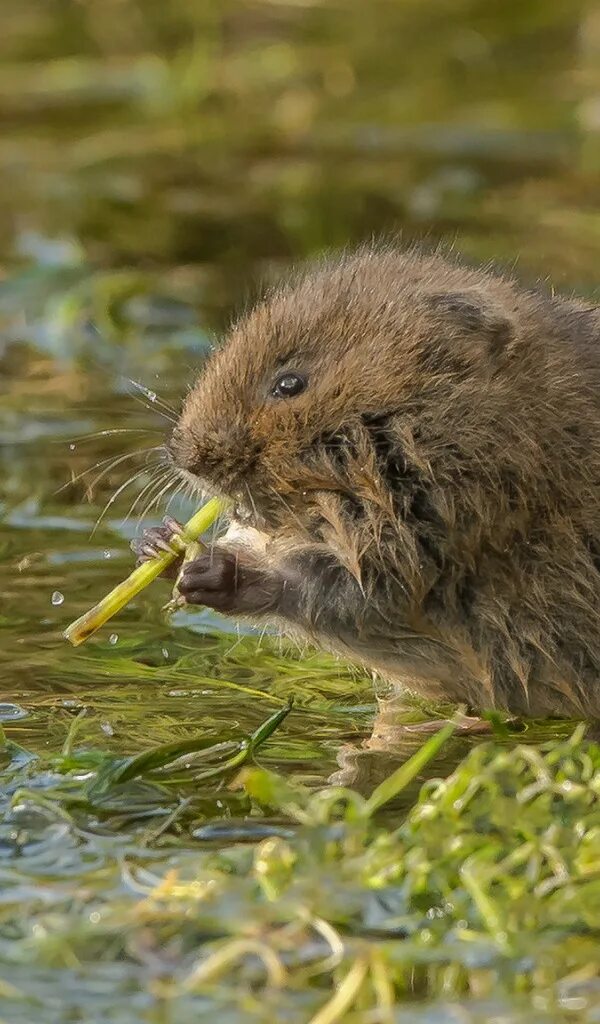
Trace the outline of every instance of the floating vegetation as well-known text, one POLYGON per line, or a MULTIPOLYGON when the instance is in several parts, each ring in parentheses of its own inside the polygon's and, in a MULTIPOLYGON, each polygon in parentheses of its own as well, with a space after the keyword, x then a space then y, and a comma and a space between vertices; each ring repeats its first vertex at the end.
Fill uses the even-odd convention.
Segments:
POLYGON ((2 1016, 16 1022, 41 1011, 50 1024, 78 1011, 82 983, 87 1010, 97 1021, 193 1021, 215 1013, 227 1021, 278 1020, 316 1024, 410 1020, 425 1021, 598 1021, 600 1012, 600 747, 582 738, 582 728, 562 743, 508 749, 491 742, 475 747, 446 779, 427 782, 397 828, 389 829, 379 812, 435 755, 452 728, 430 738, 410 760, 368 797, 341 786, 311 790, 256 764, 238 767, 266 742, 288 712, 286 708, 267 720, 253 738, 210 746, 199 738, 126 759, 77 746, 77 723, 58 757, 34 758, 9 741, 4 744, 0 941, 2 1016))

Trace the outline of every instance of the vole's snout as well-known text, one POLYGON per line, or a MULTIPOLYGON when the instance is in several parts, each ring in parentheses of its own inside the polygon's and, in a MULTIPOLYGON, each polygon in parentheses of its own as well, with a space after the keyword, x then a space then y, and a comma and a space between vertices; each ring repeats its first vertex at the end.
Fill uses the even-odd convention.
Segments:
POLYGON ((223 492, 232 495, 240 489, 256 467, 262 447, 252 439, 245 427, 229 427, 225 424, 217 431, 206 430, 201 436, 181 425, 175 427, 168 445, 169 456, 176 467, 223 492))

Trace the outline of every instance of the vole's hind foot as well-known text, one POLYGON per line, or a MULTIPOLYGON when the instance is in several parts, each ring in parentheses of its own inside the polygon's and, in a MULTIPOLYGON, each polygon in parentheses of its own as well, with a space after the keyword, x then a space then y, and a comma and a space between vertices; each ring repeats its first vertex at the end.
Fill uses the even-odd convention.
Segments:
MULTIPOLYGON (((183 528, 179 522, 170 516, 165 516, 160 526, 146 528, 139 537, 132 539, 130 546, 136 557, 136 564, 140 565, 166 552, 172 553, 174 549, 172 543, 173 537, 181 535, 183 528)), ((165 578, 176 579, 181 566, 182 556, 178 557, 161 575, 165 578)))

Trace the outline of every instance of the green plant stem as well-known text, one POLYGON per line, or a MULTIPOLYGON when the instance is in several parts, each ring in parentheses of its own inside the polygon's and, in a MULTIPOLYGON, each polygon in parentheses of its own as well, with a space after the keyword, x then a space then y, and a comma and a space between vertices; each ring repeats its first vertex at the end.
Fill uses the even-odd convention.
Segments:
POLYGON ((210 527, 227 505, 222 499, 212 498, 185 524, 181 535, 174 535, 171 541, 173 552, 165 552, 139 566, 97 604, 68 626, 63 636, 76 647, 86 640, 119 611, 185 552, 187 545, 195 540, 210 527))

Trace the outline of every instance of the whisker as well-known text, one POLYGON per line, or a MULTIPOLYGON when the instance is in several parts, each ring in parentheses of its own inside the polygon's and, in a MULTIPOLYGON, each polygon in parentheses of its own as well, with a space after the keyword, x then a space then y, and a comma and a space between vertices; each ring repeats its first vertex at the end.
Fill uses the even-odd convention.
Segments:
POLYGON ((129 383, 140 391, 148 400, 151 404, 147 405, 137 394, 132 394, 133 398, 141 402, 147 409, 156 411, 160 415, 172 423, 176 423, 178 418, 178 413, 159 397, 156 393, 139 382, 127 377, 129 383))
POLYGON ((213 529, 213 533, 218 536, 221 531, 223 526, 227 524, 229 520, 229 513, 223 510, 221 510, 216 518, 213 529))
POLYGON ((144 518, 153 507, 153 506, 157 506, 163 496, 173 484, 175 479, 172 475, 168 480, 164 487, 154 494, 144 512, 144 518))
POLYGON ((199 498, 201 502, 205 493, 201 490, 199 490, 198 485, 191 479, 186 478, 186 482, 187 486, 185 492, 184 491, 187 500, 191 501, 195 498, 199 498))
POLYGON ((144 401, 141 397, 133 393, 130 397, 131 397, 149 411, 155 412, 170 423, 174 425, 177 421, 177 417, 175 415, 171 416, 161 409, 153 406, 144 401))
POLYGON ((268 628, 268 623, 264 625, 264 626, 259 635, 257 639, 257 643, 256 647, 257 653, 259 652, 268 628))
MULTIPOLYGON (((102 437, 112 435, 128 433, 158 433, 160 428, 156 427, 154 428, 121 428, 101 429, 97 431, 74 436, 69 439, 67 443, 88 441, 102 437)), ((57 439, 52 441, 53 444, 64 444, 64 439, 57 439)))
POLYGON ((222 531, 223 523, 227 522, 228 514, 224 511, 220 511, 215 520, 211 532, 209 546, 209 550, 212 556, 214 549, 222 531))
POLYGON ((255 502, 248 484, 246 483, 244 484, 247 496, 252 508, 255 518, 255 522, 258 526, 259 519, 257 510, 255 502))
POLYGON ((180 479, 179 485, 175 489, 168 501, 165 510, 165 514, 168 514, 172 504, 175 500, 181 493, 185 486, 185 480, 180 479))
MULTIPOLYGON (((162 451, 162 446, 153 446, 152 448, 137 450, 134 455, 145 455, 144 464, 144 468, 147 468, 149 460, 151 454, 162 451)), ((89 489, 93 490, 98 484, 114 467, 112 466, 108 466, 92 481, 88 485, 89 489)))
POLYGON ((201 500, 205 499, 206 492, 202 485, 201 481, 193 474, 189 471, 179 467, 175 467, 179 475, 188 482, 192 489, 191 493, 196 495, 201 500))
POLYGON ((144 394, 152 403, 156 403, 160 405, 169 412, 176 416, 176 410, 171 406, 167 402, 152 389, 149 388, 141 382, 127 377, 128 382, 130 383, 144 394))
POLYGON ((152 479, 143 489, 138 497, 139 499, 146 498, 146 503, 136 517, 136 527, 138 528, 147 515, 152 504, 154 497, 163 485, 164 479, 163 475, 157 476, 155 475, 152 479))
POLYGON ((224 657, 229 657, 232 653, 241 643, 243 639, 238 623, 236 623, 235 626, 237 634, 237 638, 229 649, 224 653, 224 657))
POLYGON ((148 514, 153 506, 175 481, 176 475, 173 470, 169 474, 165 475, 155 484, 153 492, 147 501, 142 512, 138 516, 138 523, 142 521, 148 514))
POLYGON ((145 503, 143 507, 136 516, 137 526, 139 527, 147 515, 152 505, 154 499, 156 495, 163 486, 165 482, 165 475, 162 473, 153 477, 149 484, 145 486, 135 503, 137 505, 139 501, 144 498, 146 499, 145 503))
POLYGON ((147 493, 150 488, 160 479, 161 483, 164 479, 164 467, 161 464, 152 471, 149 480, 134 499, 128 511, 120 524, 124 525, 133 514, 136 507, 147 493))
POLYGON ((100 479, 118 465, 129 459, 136 457, 142 454, 158 450, 161 446, 152 446, 142 449, 137 449, 136 451, 128 453, 122 455, 110 456, 97 462, 92 466, 81 472, 68 481, 55 491, 54 495, 58 494, 95 470, 103 466, 106 467, 100 475, 90 484, 94 488, 100 479))
POLYGON ((100 525, 109 509, 114 503, 123 491, 148 470, 144 467, 132 476, 122 484, 106 503, 95 524, 90 535, 90 540, 94 536, 99 526, 100 525))

